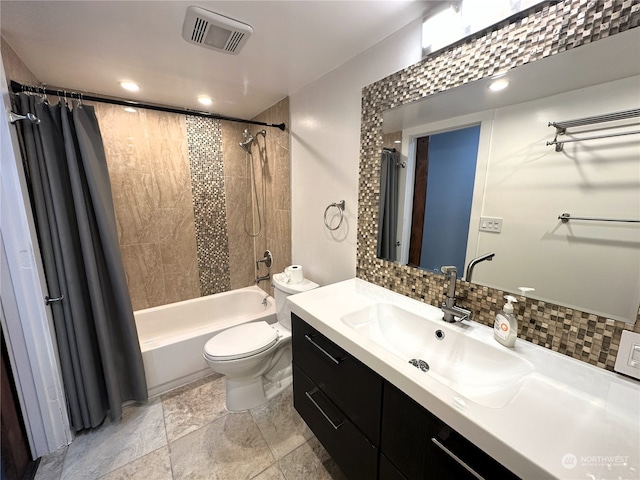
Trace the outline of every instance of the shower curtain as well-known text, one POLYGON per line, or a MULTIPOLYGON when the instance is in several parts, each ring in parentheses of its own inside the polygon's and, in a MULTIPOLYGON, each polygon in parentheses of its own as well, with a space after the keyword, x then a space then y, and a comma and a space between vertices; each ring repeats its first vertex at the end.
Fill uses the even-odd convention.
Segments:
POLYGON ((381 163, 380 186, 379 214, 378 233, 378 247, 377 256, 380 258, 395 262, 396 258, 398 199, 398 152, 394 149, 383 149, 381 163))
POLYGON ((18 123, 24 165, 50 297, 65 297, 51 304, 61 369, 70 417, 71 429, 75 431, 98 426, 109 412, 111 420, 121 419, 123 401, 131 400, 142 401, 147 399, 145 373, 118 241, 113 203, 103 144, 93 106, 79 105, 71 110, 64 100, 53 106, 34 95, 18 94, 15 100, 20 114, 33 113, 42 121, 36 125, 23 121, 18 123))

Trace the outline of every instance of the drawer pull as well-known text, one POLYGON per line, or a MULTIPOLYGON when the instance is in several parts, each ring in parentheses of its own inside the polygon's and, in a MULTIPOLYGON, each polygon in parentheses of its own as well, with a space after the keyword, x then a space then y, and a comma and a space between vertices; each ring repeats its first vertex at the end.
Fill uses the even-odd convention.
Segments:
POLYGON ((486 480, 474 470, 455 454, 446 447, 436 438, 432 436, 431 441, 445 453, 456 462, 465 469, 478 480, 486 480))
POLYGON ((344 420, 340 419, 336 422, 333 421, 328 414, 324 410, 312 396, 319 392, 318 388, 316 386, 311 390, 304 393, 312 403, 331 425, 336 431, 344 424, 344 420))
POLYGON ((337 365, 341 363, 344 359, 340 358, 336 358, 328 352, 315 341, 313 339, 311 335, 307 334, 305 334, 305 338, 313 345, 332 361, 334 363, 337 365))

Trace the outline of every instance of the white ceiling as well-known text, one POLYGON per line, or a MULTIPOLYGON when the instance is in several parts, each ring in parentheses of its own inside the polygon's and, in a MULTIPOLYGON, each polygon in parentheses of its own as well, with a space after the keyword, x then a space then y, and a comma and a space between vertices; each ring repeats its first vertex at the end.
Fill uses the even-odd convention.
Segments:
POLYGON ((344 63, 414 20, 422 17, 432 7, 440 3, 434 0, 302 1, 241 0, 231 1, 6 1, 0 3, 1 34, 41 82, 51 86, 200 110, 249 119, 344 63), (196 5, 252 25, 254 32, 238 55, 229 55, 187 43, 181 35, 186 10, 189 5, 196 5), (133 80, 141 86, 141 90, 133 94, 123 91, 118 84, 122 80, 133 80), (202 107, 196 100, 197 95, 210 95, 215 101, 211 107, 202 107))

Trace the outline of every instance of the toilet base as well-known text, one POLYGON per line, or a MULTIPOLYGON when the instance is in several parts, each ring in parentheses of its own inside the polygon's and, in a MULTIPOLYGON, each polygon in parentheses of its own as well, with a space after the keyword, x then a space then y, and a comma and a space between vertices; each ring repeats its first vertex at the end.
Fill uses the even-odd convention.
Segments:
POLYGON ((226 409, 232 412, 242 412, 259 406, 274 398, 291 385, 293 380, 290 366, 267 380, 262 376, 253 379, 239 378, 226 378, 226 409))

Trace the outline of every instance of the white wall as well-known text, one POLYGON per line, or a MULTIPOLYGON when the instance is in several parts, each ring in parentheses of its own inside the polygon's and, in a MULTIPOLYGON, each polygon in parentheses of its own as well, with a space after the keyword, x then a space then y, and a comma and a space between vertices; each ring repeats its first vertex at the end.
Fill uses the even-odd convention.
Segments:
MULTIPOLYGON (((504 218, 501 234, 480 232, 477 254, 495 250, 496 256, 492 263, 476 269, 475 280, 486 285, 494 285, 516 291, 519 286, 536 287, 534 296, 620 320, 635 321, 640 295, 640 230, 639 224, 575 221, 563 224, 556 218, 565 211, 575 216, 640 219, 640 149, 636 135, 564 144, 564 152, 555 152, 554 147, 545 144, 554 138, 555 129, 548 127, 547 122, 581 118, 640 107, 640 77, 632 77, 496 110, 482 215, 504 218)), ((568 130, 567 139, 615 133, 624 129, 607 129, 601 125, 568 130)), ((638 130, 636 122, 625 121, 636 125, 625 130, 638 130)))
POLYGON ((292 184, 292 261, 305 267, 305 276, 322 285, 333 283, 355 276, 356 264, 358 169, 360 150, 361 92, 363 87, 419 61, 421 57, 421 18, 294 94, 290 96, 292 184), (345 199, 346 207, 342 226, 333 233, 324 226, 323 213, 328 205, 345 199))

